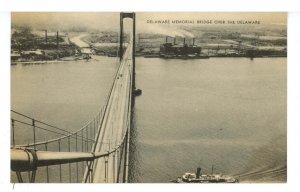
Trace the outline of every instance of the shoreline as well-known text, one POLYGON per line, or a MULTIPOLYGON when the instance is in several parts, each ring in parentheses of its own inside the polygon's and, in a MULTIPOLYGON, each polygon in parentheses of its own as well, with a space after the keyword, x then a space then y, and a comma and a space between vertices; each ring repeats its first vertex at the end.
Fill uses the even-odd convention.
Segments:
MULTIPOLYGON (((87 61, 84 59, 69 59, 67 60, 55 60, 37 61, 11 61, 11 65, 24 64, 42 64, 59 63, 75 61, 87 61)), ((250 57, 238 56, 211 56, 208 58, 167 58, 156 56, 149 56, 151 57, 144 56, 140 55, 142 56, 136 56, 139 57, 143 57, 148 59, 149 58, 158 58, 166 60, 167 59, 180 59, 189 60, 202 59, 219 58, 247 58, 251 59, 250 57)), ((258 58, 287 58, 287 56, 264 56, 260 57, 253 57, 253 59, 258 58)), ((93 60, 92 58, 91 60, 93 60)))
POLYGON ((70 57, 66 57, 64 58, 63 58, 59 60, 44 60, 28 61, 11 61, 11 65, 24 64, 41 64, 56 63, 68 62, 73 61, 83 61, 87 59, 80 58, 70 57))
POLYGON ((55 63, 59 63, 71 61, 79 61, 77 60, 48 60, 44 61, 11 61, 11 65, 24 64, 42 64, 55 63))

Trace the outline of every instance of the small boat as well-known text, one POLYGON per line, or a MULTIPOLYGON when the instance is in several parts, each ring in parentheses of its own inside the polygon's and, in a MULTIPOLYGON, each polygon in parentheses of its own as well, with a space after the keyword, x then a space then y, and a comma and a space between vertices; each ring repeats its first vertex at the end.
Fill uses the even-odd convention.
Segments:
POLYGON ((211 174, 201 174, 201 168, 197 168, 197 173, 185 173, 182 177, 178 177, 177 180, 174 181, 177 183, 238 183, 239 181, 238 179, 231 176, 219 174, 213 174, 213 170, 211 174))
POLYGON ((133 94, 136 96, 140 96, 142 94, 142 90, 140 89, 134 89, 133 94))

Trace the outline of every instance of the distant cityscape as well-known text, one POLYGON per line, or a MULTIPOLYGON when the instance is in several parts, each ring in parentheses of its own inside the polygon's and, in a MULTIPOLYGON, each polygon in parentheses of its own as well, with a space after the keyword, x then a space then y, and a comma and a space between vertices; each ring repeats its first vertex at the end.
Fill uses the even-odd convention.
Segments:
MULTIPOLYGON (((136 45, 136 56, 168 58, 180 58, 184 59, 191 58, 228 57, 247 57, 251 58, 260 57, 287 57, 287 30, 280 27, 266 30, 262 29, 258 30, 240 30, 236 28, 220 28, 216 27, 204 29, 192 28, 184 29, 192 35, 186 36, 169 36, 164 34, 144 33, 138 33, 136 45)), ((118 56, 118 45, 119 34, 114 31, 89 32, 85 31, 66 31, 34 30, 29 27, 16 27, 12 29, 11 44, 11 56, 12 64, 16 62, 44 61, 51 60, 64 60, 62 61, 74 60, 91 59, 93 55, 101 55, 113 57, 118 56)), ((128 38, 125 34, 125 43, 128 38)))

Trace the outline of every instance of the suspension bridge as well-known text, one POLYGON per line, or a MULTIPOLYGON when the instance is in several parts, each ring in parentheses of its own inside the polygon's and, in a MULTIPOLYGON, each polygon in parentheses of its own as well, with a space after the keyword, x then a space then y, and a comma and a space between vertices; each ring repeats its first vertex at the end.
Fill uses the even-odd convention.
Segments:
POLYGON ((94 118, 81 128, 74 132, 67 131, 64 129, 53 125, 47 122, 41 121, 17 111, 11 110, 11 169, 12 177, 16 177, 16 181, 21 182, 70 183, 124 183, 128 182, 129 148, 131 123, 132 117, 132 110, 134 103, 134 96, 136 92, 135 85, 135 13, 120 13, 120 45, 119 50, 120 64, 115 75, 104 105, 95 116, 94 118), (123 20, 126 18, 132 18, 132 30, 130 34, 130 39, 126 49, 123 48, 123 20), (31 142, 24 144, 22 138, 17 138, 17 133, 19 129, 26 130, 26 133, 32 136, 31 142), (44 134, 53 135, 52 139, 42 140, 44 134))

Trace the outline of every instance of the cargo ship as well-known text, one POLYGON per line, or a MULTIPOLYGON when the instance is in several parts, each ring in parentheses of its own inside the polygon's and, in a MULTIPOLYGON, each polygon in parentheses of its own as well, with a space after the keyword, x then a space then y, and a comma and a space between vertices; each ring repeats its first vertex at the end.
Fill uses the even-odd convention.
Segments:
POLYGON ((197 168, 197 173, 186 173, 182 176, 177 178, 174 182, 179 183, 238 183, 239 181, 238 179, 231 176, 219 174, 213 174, 213 170, 211 174, 201 174, 201 167, 197 168))
POLYGON ((191 45, 186 44, 185 38, 183 38, 183 43, 181 44, 177 44, 176 42, 176 38, 173 38, 173 43, 168 42, 168 37, 166 37, 166 42, 160 46, 160 50, 159 55, 160 58, 171 59, 208 59, 209 57, 210 56, 201 55, 201 52, 202 48, 195 45, 195 39, 194 37, 191 45))

